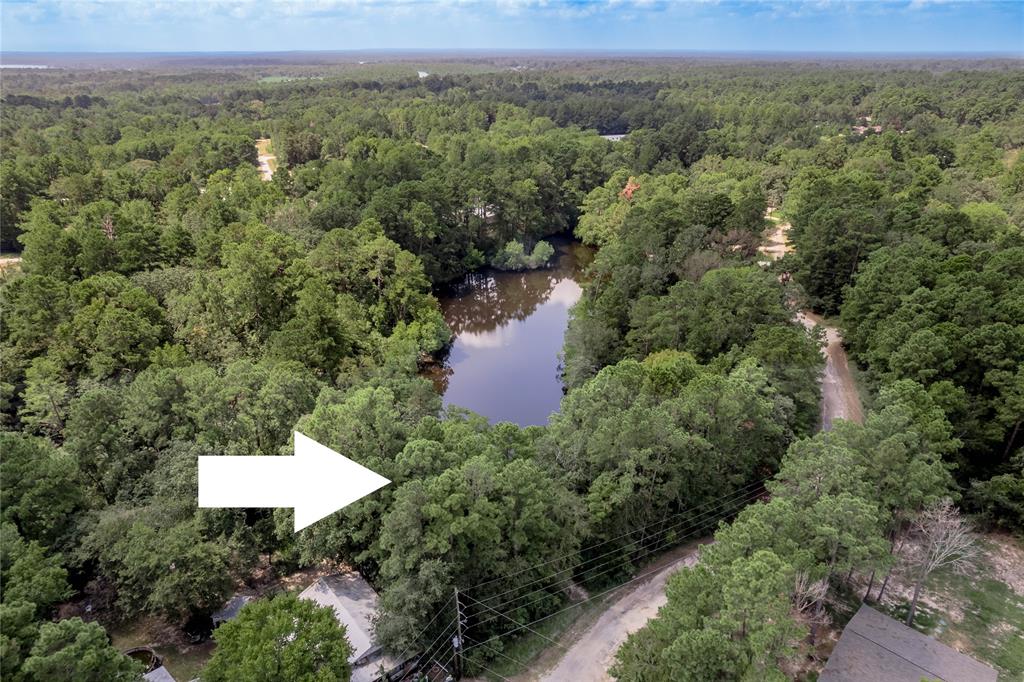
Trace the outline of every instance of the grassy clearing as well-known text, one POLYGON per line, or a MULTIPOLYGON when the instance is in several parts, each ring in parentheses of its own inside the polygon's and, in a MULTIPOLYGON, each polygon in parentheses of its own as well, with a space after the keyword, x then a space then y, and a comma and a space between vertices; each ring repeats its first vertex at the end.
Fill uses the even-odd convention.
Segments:
POLYGON ((1016 148, 1005 151, 1003 161, 1005 168, 1011 168, 1018 160, 1021 154, 1022 148, 1016 148))
POLYGON ((215 646, 212 640, 193 645, 178 641, 164 644, 156 644, 154 641, 167 639, 162 631, 166 629, 151 619, 144 618, 109 628, 112 643, 115 648, 121 651, 140 646, 148 646, 155 650, 161 657, 165 666, 174 678, 180 682, 196 679, 211 656, 215 646))
MULTIPOLYGON (((919 613, 915 618, 914 628, 997 668, 1004 682, 1024 680, 1024 596, 1013 591, 1007 583, 999 579, 989 558, 997 549, 996 543, 1017 542, 1005 537, 983 539, 987 551, 970 574, 960 575, 948 570, 938 571, 930 577, 923 594, 928 603, 919 603, 919 613)), ((909 603, 902 597, 885 608, 895 619, 905 619, 909 603)))
POLYGON ((272 173, 276 172, 278 166, 275 154, 274 153, 271 139, 266 138, 256 140, 257 154, 260 156, 267 156, 267 163, 272 173))

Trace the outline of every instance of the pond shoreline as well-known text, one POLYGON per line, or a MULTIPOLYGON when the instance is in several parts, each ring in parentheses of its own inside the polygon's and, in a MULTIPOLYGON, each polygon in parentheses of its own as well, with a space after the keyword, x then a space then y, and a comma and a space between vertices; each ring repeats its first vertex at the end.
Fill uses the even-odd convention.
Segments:
POLYGON ((421 375, 432 380, 446 406, 455 405, 480 413, 493 422, 512 421, 524 426, 546 424, 548 415, 558 409, 562 395, 560 354, 571 308, 580 297, 583 270, 592 258, 593 250, 563 234, 547 238, 557 252, 543 268, 514 271, 485 266, 455 282, 435 288, 446 322, 453 332, 452 340, 425 363, 421 375))

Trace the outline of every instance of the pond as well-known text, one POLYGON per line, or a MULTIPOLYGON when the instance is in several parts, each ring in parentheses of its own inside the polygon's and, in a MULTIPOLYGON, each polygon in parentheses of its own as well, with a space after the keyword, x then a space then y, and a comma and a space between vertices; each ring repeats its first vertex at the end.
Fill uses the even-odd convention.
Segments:
POLYGON ((447 354, 428 374, 442 394, 445 406, 456 405, 470 409, 488 418, 491 422, 510 421, 524 426, 546 424, 551 413, 558 410, 562 394, 560 354, 571 307, 581 296, 580 278, 583 270, 593 257, 592 249, 569 240, 548 239, 557 251, 549 268, 524 272, 502 272, 489 269, 468 275, 460 284, 438 294, 445 320, 456 336, 447 354))

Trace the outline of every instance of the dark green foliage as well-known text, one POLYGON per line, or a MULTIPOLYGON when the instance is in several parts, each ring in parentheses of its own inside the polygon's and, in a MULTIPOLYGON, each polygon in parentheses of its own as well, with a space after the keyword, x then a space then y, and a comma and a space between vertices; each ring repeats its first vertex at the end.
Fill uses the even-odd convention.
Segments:
MULTIPOLYGON (((842 315, 853 357, 868 367, 874 380, 882 384, 905 379, 920 383, 953 424, 963 447, 956 459, 960 466, 957 475, 966 486, 971 480, 984 481, 991 473, 1004 474, 1010 465, 1010 457, 1024 438, 1021 423, 1024 407, 1024 255, 1019 239, 1003 238, 1009 248, 981 248, 965 253, 954 253, 933 242, 920 240, 883 248, 872 255, 848 292, 842 315)), ((989 490, 994 493, 1001 487, 998 483, 989 490)))
POLYGON ((838 312, 844 286, 850 283, 861 260, 879 243, 886 228, 885 207, 881 201, 885 191, 881 184, 862 174, 854 173, 835 177, 825 176, 794 187, 786 202, 798 202, 798 208, 789 210, 793 227, 790 237, 796 246, 799 262, 796 278, 803 286, 814 309, 830 314, 838 312))
POLYGON ((953 448, 948 421, 927 406, 914 386, 900 386, 883 395, 881 411, 870 414, 864 426, 842 421, 836 429, 791 444, 774 479, 768 485, 772 499, 746 507, 731 524, 723 524, 715 535, 715 543, 704 547, 697 567, 684 569, 669 579, 668 602, 652 621, 631 636, 619 651, 612 673, 618 680, 705 680, 710 672, 719 679, 785 679, 808 632, 804 620, 810 618, 812 643, 826 593, 810 589, 816 582, 826 590, 850 570, 872 571, 892 564, 889 540, 914 512, 950 493, 951 480, 939 456, 953 448))
POLYGON ((67 581, 67 571, 62 565, 62 555, 49 554, 37 541, 24 541, 12 524, 5 522, 0 527, 0 538, 3 544, 3 554, 0 560, 0 574, 5 586, 2 597, 3 603, 32 603, 37 616, 47 615, 53 606, 72 594, 67 581))
POLYGON ((989 479, 973 481, 966 499, 979 513, 984 522, 992 526, 1005 528, 1019 534, 1024 533, 1024 456, 1019 452, 1010 462, 1007 473, 998 474, 989 479))
POLYGON ((517 270, 536 269, 545 265, 554 253, 554 248, 544 240, 536 243, 531 253, 526 254, 524 246, 521 242, 513 240, 504 245, 491 260, 491 265, 497 269, 506 270, 517 270))
POLYGON ((123 655, 112 647, 103 628, 95 623, 85 623, 78 617, 53 623, 45 623, 41 627, 36 641, 24 663, 24 672, 29 680, 50 680, 63 679, 87 682, 135 682, 143 671, 141 664, 123 655))
MULTIPOLYGON (((548 428, 543 458, 585 502, 591 523, 589 539, 598 542, 614 539, 633 529, 686 510, 696 515, 695 507, 710 499, 729 495, 762 472, 775 466, 791 435, 787 422, 792 418, 791 403, 771 389, 764 371, 748 360, 723 377, 697 364, 692 357, 674 350, 649 356, 642 364, 628 359, 601 371, 594 379, 571 392, 548 428)), ((628 555, 633 538, 620 541, 628 555)), ((614 544, 602 547, 601 553, 615 548, 614 544)))
MULTIPOLYGON (((876 543, 948 488, 950 463, 969 503, 991 524, 1019 530, 1022 382, 1024 166, 1020 159, 1024 79, 998 62, 921 65, 699 64, 674 60, 528 60, 524 71, 481 59, 423 80, 394 75, 396 67, 328 67, 324 82, 255 83, 250 69, 178 72, 55 70, 5 75, 0 182, 3 251, 22 246, 22 262, 0 275, 2 464, 2 672, 4 679, 115 679, 134 676, 91 624, 46 622, 73 589, 113 588, 115 617, 152 614, 177 624, 214 610, 263 557, 308 565, 326 558, 355 564, 382 594, 381 638, 394 648, 427 644, 441 632, 422 629, 458 587, 493 581, 468 596, 481 601, 541 588, 533 603, 509 606, 519 620, 543 617, 566 605, 562 585, 536 564, 592 587, 622 580, 647 556, 642 542, 616 541, 610 571, 587 569, 588 545, 694 510, 782 467, 771 504, 757 505, 719 538, 721 562, 676 580, 664 615, 627 645, 617 674, 629 679, 776 677, 798 633, 784 606, 796 575, 886 564, 876 543), (565 405, 548 428, 521 428, 462 413, 440 414, 440 399, 416 371, 451 339, 431 288, 492 262, 501 267, 536 266, 547 259, 544 238, 569 231, 600 248, 565 340, 565 405), (294 537, 288 510, 196 510, 196 456, 286 454, 296 428, 391 478, 393 484, 294 537), (817 426, 819 342, 792 319, 803 298, 825 313, 841 311, 844 336, 878 396, 868 423, 788 446, 817 426), (774 267, 756 265, 768 205, 792 221, 796 253, 774 267), (280 167, 269 183, 255 169, 255 137, 271 137, 280 167), (870 115, 884 132, 859 136, 849 128, 870 115), (815 500, 803 482, 821 475, 831 491, 815 500), (630 132, 620 143, 603 140, 595 132, 630 132), (781 270, 792 270, 797 286, 780 283, 781 270)), ((347 676, 347 649, 331 616, 289 599, 270 602, 222 637, 205 679, 334 679, 347 676), (316 625, 291 658, 275 659, 297 613, 316 625)), ((475 631, 480 639, 510 629, 499 619, 475 631)))
POLYGON ((756 268, 720 267, 736 259, 751 243, 756 245, 764 223, 760 213, 748 215, 739 208, 748 200, 762 201, 759 188, 733 181, 735 201, 712 180, 709 186, 676 174, 630 178, 624 187, 616 187, 626 176, 620 173, 588 197, 580 229, 582 237, 604 244, 592 266, 591 283, 579 305, 573 311, 565 348, 566 378, 570 386, 577 386, 602 367, 629 356, 641 359, 648 353, 663 349, 689 350, 703 361, 751 340, 755 324, 787 324, 790 314, 784 305, 783 290, 773 276, 756 268))
POLYGON ((280 595, 273 598, 257 600, 243 607, 237 618, 220 626, 215 633, 217 645, 214 655, 203 672, 203 679, 212 682, 232 682, 236 680, 266 680, 270 682, 348 682, 351 672, 348 660, 352 652, 344 627, 338 623, 332 609, 289 595, 280 595))
POLYGON ((68 453, 57 449, 48 440, 3 432, 0 436, 0 450, 3 454, 3 470, 4 484, 0 501, 0 515, 4 521, 14 524, 24 539, 39 542, 43 547, 71 548, 75 526, 75 516, 86 508, 86 497, 77 463, 68 453))

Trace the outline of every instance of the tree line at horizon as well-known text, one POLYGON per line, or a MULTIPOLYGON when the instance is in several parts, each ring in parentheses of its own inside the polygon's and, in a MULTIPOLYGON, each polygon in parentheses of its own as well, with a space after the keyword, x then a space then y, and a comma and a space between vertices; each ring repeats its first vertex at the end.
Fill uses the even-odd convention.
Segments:
MULTIPOLYGON (((615 673, 623 679, 683 678, 693 647, 705 649, 723 675, 775 675, 801 638, 800 623, 781 618, 799 575, 807 586, 851 570, 884 572, 892 564, 891 541, 918 511, 953 496, 987 523, 1021 532, 1024 520, 1020 451, 1024 352, 1024 168, 1018 158, 1024 80, 1014 71, 819 70, 803 67, 670 67, 651 63, 634 78, 592 81, 559 66, 533 73, 432 76, 417 83, 338 80, 260 85, 233 75, 91 74, 87 90, 61 74, 18 77, 16 94, 5 96, 0 177, 5 249, 16 235, 23 260, 2 282, 2 613, 3 675, 31 681, 61 672, 83 679, 132 679, 138 672, 109 647, 98 624, 51 617, 67 600, 89 600, 107 623, 148 613, 176 625, 212 613, 264 563, 281 573, 326 559, 355 565, 382 594, 378 638, 393 652, 428 646, 448 623, 423 629, 459 586, 487 605, 510 600, 509 617, 526 623, 568 606, 566 576, 596 590, 630 577, 651 551, 628 533, 736 494, 776 472, 771 501, 740 513, 698 570, 673 580, 669 611, 629 641, 615 673), (566 398, 548 426, 522 428, 442 406, 418 364, 450 341, 432 289, 493 261, 516 266, 544 237, 569 230, 600 249, 565 339, 566 398), (196 509, 195 456, 285 454, 294 428, 393 480, 393 485, 294 536, 290 511, 196 509), (821 340, 792 321, 795 298, 840 318, 853 358, 864 367, 873 397, 867 422, 817 436, 821 340), (791 219, 796 253, 771 270, 756 264, 768 205, 791 219), (282 168, 266 183, 255 170, 254 138, 269 135, 282 168), (867 114, 886 131, 856 136, 849 128, 867 114), (592 129, 633 132, 622 143, 603 141, 592 129), (758 523, 786 530, 754 542, 758 523), (741 625, 777 614, 769 632, 741 625), (780 268, 792 270, 797 286, 779 283, 780 268), (827 478, 824 489, 805 490, 812 476, 827 478)), ((281 634, 245 623, 220 634, 210 674, 229 680, 247 651, 281 634)), ((477 637, 505 647, 515 626, 477 605, 467 615, 477 637)), ((298 657, 304 666, 345 675, 344 658, 298 657)), ((294 648, 335 636, 326 625, 294 648)), ((468 663, 490 664, 492 655, 477 648, 468 663)), ((302 607, 280 602, 275 619, 302 607)))

